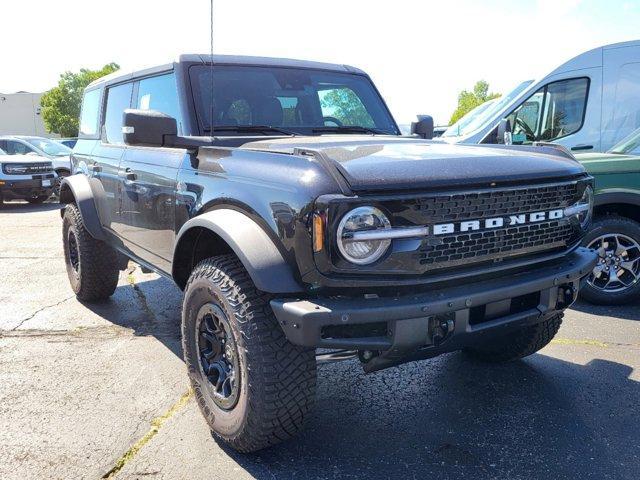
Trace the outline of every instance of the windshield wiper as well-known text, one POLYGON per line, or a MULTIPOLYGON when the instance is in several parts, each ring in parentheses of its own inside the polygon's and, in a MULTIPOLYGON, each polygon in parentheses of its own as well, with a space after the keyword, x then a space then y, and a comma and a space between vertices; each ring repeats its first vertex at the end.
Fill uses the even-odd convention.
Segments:
POLYGON ((355 125, 353 126, 344 125, 342 126, 326 126, 313 128, 312 131, 315 133, 366 133, 387 135, 391 135, 391 133, 379 129, 355 125))
MULTIPOLYGON (((262 125, 223 125, 219 126, 217 125, 213 127, 213 133, 220 131, 224 132, 227 131, 253 133, 262 133, 266 135, 269 133, 276 133, 293 136, 297 135, 295 132, 277 127, 262 125)), ((211 133, 211 127, 204 127, 204 132, 211 133)))

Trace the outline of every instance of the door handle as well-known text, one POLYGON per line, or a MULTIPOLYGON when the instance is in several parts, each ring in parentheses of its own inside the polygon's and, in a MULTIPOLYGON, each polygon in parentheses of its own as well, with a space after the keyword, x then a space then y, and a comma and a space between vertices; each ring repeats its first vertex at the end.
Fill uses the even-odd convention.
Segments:
POLYGON ((593 145, 578 145, 571 147, 571 150, 574 151, 579 151, 590 150, 594 148, 593 145))
POLYGON ((137 178, 137 173, 133 172, 131 168, 127 168, 123 171, 119 171, 118 176, 128 181, 135 181, 137 178))

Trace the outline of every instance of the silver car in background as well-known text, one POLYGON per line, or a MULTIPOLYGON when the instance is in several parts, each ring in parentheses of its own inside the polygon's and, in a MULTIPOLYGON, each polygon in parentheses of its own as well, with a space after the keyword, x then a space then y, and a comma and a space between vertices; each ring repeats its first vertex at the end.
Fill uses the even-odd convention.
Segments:
POLYGON ((32 136, 5 135, 0 137, 0 147, 7 155, 36 155, 47 158, 51 161, 54 170, 59 178, 63 178, 71 174, 71 162, 70 155, 73 150, 61 143, 54 140, 42 137, 32 136))

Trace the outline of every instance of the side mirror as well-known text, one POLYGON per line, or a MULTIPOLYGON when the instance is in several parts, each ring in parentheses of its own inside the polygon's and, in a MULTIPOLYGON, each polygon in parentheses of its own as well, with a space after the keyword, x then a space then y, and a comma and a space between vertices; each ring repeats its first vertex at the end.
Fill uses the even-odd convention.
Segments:
POLYGON ((497 132, 497 138, 496 140, 498 144, 512 145, 512 135, 510 121, 506 119, 502 119, 498 125, 497 132))
POLYGON ((161 147, 166 146, 169 135, 174 139, 177 135, 177 122, 175 118, 157 111, 151 110, 126 109, 123 114, 123 124, 122 131, 125 144, 135 146, 161 147))
POLYGON ((411 135, 417 135, 422 138, 427 139, 433 139, 434 125, 433 118, 428 115, 417 115, 418 121, 411 124, 411 135))

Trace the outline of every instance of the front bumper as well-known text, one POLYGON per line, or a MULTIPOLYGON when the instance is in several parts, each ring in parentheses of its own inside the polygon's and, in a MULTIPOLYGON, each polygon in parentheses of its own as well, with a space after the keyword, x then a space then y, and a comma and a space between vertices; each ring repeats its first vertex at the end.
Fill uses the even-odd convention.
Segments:
POLYGON ((589 274, 595 265, 597 256, 594 250, 579 248, 555 263, 498 278, 435 290, 425 293, 393 298, 352 298, 276 299, 271 301, 272 308, 289 341, 299 346, 384 351, 392 352, 399 359, 422 349, 425 356, 456 350, 484 341, 489 335, 499 335, 526 325, 538 323, 570 306, 576 299, 581 280, 589 274))
POLYGON ((5 176, 0 179, 0 196, 6 198, 25 199, 43 195, 51 195, 56 185, 56 176, 53 174, 49 174, 27 179, 10 179, 5 176))

